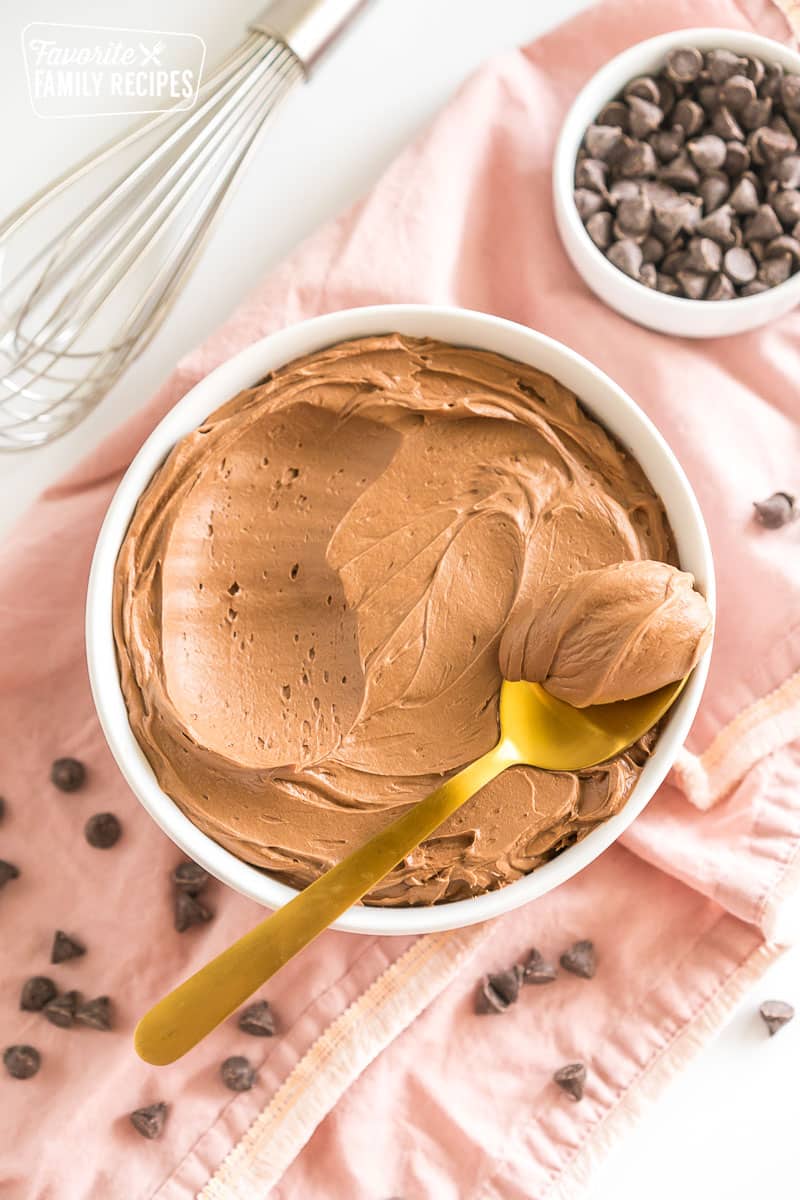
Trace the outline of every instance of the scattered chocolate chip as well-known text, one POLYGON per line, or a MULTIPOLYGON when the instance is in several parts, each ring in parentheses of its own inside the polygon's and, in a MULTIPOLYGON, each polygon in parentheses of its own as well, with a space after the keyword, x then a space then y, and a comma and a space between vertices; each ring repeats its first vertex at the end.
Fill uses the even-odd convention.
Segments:
POLYGON ((650 288, 655 289, 657 284, 657 271, 654 263, 643 263, 639 275, 639 282, 645 286, 650 288))
POLYGON ((732 247, 726 251, 723 262, 724 270, 730 281, 737 284, 745 284, 756 278, 757 268, 757 263, 749 251, 741 247, 732 247))
POLYGON ((79 995, 77 991, 69 991, 49 1001, 42 1010, 44 1016, 53 1024, 62 1028, 69 1028, 73 1023, 77 1006, 79 1002, 79 995))
POLYGON ((751 79, 757 89, 766 75, 766 69, 764 64, 759 58, 748 57, 746 71, 747 77, 751 79))
POLYGON ((748 242, 755 240, 770 240, 783 232, 781 224, 773 209, 768 205, 762 204, 744 226, 744 240, 748 242))
POLYGON ((0 860, 0 888, 10 881, 19 877, 20 873, 19 868, 15 865, 4 860, 0 860))
POLYGON ((20 1009, 33 1012, 40 1011, 57 995, 57 988, 52 980, 42 976, 35 976, 26 980, 22 987, 20 999, 20 1009))
POLYGON ((679 296, 681 291, 680 286, 672 276, 661 273, 657 274, 657 290, 666 294, 675 296, 679 296))
POLYGON ((679 47, 670 51, 666 60, 666 74, 672 80, 681 84, 690 83, 697 79, 703 68, 703 58, 701 52, 695 48, 689 47, 679 47))
POLYGON ((113 847, 120 838, 122 830, 118 819, 113 813, 98 813, 89 818, 84 829, 85 838, 92 847, 104 849, 113 847))
POLYGON ((601 210, 605 203, 603 197, 597 192, 584 188, 576 188, 574 194, 575 205, 581 218, 585 223, 593 215, 601 210))
POLYGON ((793 226, 800 218, 800 191, 793 189, 787 189, 778 192, 773 198, 772 206, 776 215, 785 226, 793 226))
POLYGON ((620 232, 619 236, 623 238, 630 237, 646 236, 650 229, 652 221, 653 205, 647 196, 639 194, 632 198, 620 201, 617 210, 616 225, 620 232))
POLYGON ((607 256, 612 263, 627 275, 637 279, 643 260, 641 247, 635 241, 624 239, 614 243, 609 250, 607 256))
POLYGON ((222 1081, 226 1087, 235 1092, 241 1092, 249 1090, 253 1087, 256 1078, 256 1074, 254 1069, 246 1058, 242 1056, 231 1056, 222 1063, 221 1070, 222 1081))
POLYGON ((55 934, 51 952, 50 962, 56 964, 86 954, 85 948, 79 941, 70 937, 59 929, 55 934))
POLYGON ((676 273, 676 277, 687 299, 702 300, 705 296, 709 281, 707 274, 695 271, 685 270, 681 270, 676 273))
POLYGON ((800 187, 800 155, 787 155, 775 165, 772 172, 774 180, 783 188, 794 189, 800 187))
POLYGON ((605 193, 608 167, 606 163, 599 159, 586 158, 577 164, 575 179, 577 187, 591 190, 601 193, 605 193))
POLYGON ((770 97, 756 99, 749 102, 738 115, 741 124, 744 130, 751 132, 766 125, 771 117, 773 102, 770 97))
POLYGON ((53 784, 63 792, 73 792, 81 788, 85 780, 86 772, 84 764, 75 758, 64 757, 56 760, 52 764, 50 777, 53 784))
POLYGON ((556 979, 557 971, 556 966, 545 960, 538 950, 532 948, 523 969, 523 984, 542 985, 550 983, 556 979))
POLYGON ((638 178, 655 174, 658 166, 655 154, 652 147, 645 141, 633 141, 620 158, 618 169, 620 175, 624 178, 638 178))
POLYGON ((563 953, 560 959, 561 966, 566 970, 588 980, 594 976, 596 968, 596 960, 593 941, 583 939, 575 942, 570 949, 563 953))
POLYGON ((792 74, 787 74, 782 77, 780 83, 780 96, 783 106, 790 111, 800 109, 800 76, 792 74))
POLYGON ((507 970, 484 976, 479 985, 475 1006, 475 1012, 481 1015, 501 1013, 505 1012, 518 998, 523 969, 517 965, 507 970))
POLYGON ((785 235, 781 235, 766 245, 765 250, 765 258, 778 257, 786 253, 791 255, 793 267, 796 267, 800 261, 800 242, 796 237, 785 235))
POLYGON ((661 165, 658 169, 658 179, 679 189, 690 188, 698 186, 700 179, 699 173, 690 159, 687 150, 682 150, 674 159, 667 163, 661 165))
POLYGON ((711 274, 719 271, 722 263, 722 250, 718 243, 707 237, 693 237, 688 240, 685 264, 685 269, 703 274, 711 274))
POLYGON ((613 220, 611 213, 607 212, 596 212, 586 221, 586 229, 593 242, 602 250, 606 250, 611 245, 613 220))
POLYGON ((654 236, 647 236, 641 244, 643 260, 644 265, 660 262, 663 257, 665 250, 663 242, 654 236))
MULTIPOLYGON (((755 84, 747 75, 737 74, 728 78, 720 88, 719 95, 721 106, 727 108, 732 113, 737 113, 746 108, 748 104, 757 99, 757 92, 755 84)), ((740 136, 733 133, 731 136, 740 136)))
POLYGON ((724 83, 734 75, 746 72, 748 64, 746 60, 726 49, 716 49, 708 52, 705 59, 705 65, 711 79, 717 85, 724 83))
POLYGON ((242 1011, 238 1019, 238 1026, 240 1030, 251 1035, 261 1037, 273 1037, 276 1031, 274 1015, 267 1001, 263 1000, 251 1005, 242 1011))
POLYGON ((758 193, 751 180, 744 177, 738 181, 729 198, 730 207, 739 215, 750 215, 756 212, 759 206, 758 193))
POLYGON ((9 1046, 4 1052, 3 1057, 4 1066, 11 1077, 17 1079, 28 1079, 37 1074, 41 1064, 41 1056, 35 1048, 29 1045, 22 1044, 9 1046))
POLYGON ((640 76, 629 82, 624 89, 624 96, 628 104, 630 114, 632 100, 643 99, 652 103, 657 103, 659 98, 658 84, 651 76, 640 76))
POLYGON ((152 1140, 156 1138, 162 1133, 168 1112, 168 1106, 161 1101, 135 1110, 129 1114, 130 1121, 139 1134, 147 1139, 152 1140))
POLYGON ((725 162, 723 166, 728 175, 732 177, 740 175, 750 167, 750 152, 745 144, 737 142, 727 142, 725 162))
POLYGON ((109 1031, 112 1027, 112 1015, 111 1002, 108 996, 101 996, 92 1000, 79 1004, 75 1012, 75 1021, 90 1028, 102 1031, 109 1031))
POLYGON ((795 520, 800 512, 796 504, 796 498, 792 495, 783 491, 774 493, 764 501, 754 502, 754 519, 763 526, 770 529, 777 529, 795 520))
POLYGON ((658 159, 663 162, 668 162, 675 158, 682 148, 685 138, 684 131, 679 127, 668 130, 660 130, 652 135, 650 143, 658 159))
POLYGON ((713 113, 711 128, 712 133, 722 138, 726 142, 743 140, 744 132, 730 109, 722 105, 713 113))
POLYGON ((176 930, 182 933, 192 926, 208 922, 212 917, 212 912, 208 909, 195 897, 184 891, 178 891, 175 896, 174 909, 174 925, 176 930))
POLYGON ((581 1062, 573 1062, 557 1070, 553 1076, 554 1082, 575 1102, 580 1101, 584 1094, 586 1075, 585 1065, 581 1062))
POLYGON ((628 127, 628 112, 627 105, 620 101, 612 101, 603 108, 597 118, 597 124, 608 126, 612 125, 620 127, 623 131, 627 131, 628 127))
POLYGON ((782 1001, 765 1001, 760 1005, 759 1012, 768 1029, 770 1037, 774 1036, 783 1026, 793 1019, 795 1011, 792 1005, 782 1001))
POLYGON ((740 293, 744 297, 760 294, 770 289, 767 284, 759 280, 755 280, 743 286, 740 293))
POLYGON ((177 865, 172 873, 172 880, 176 887, 192 896, 196 896, 208 883, 209 875, 200 865, 192 861, 188 860, 177 865))

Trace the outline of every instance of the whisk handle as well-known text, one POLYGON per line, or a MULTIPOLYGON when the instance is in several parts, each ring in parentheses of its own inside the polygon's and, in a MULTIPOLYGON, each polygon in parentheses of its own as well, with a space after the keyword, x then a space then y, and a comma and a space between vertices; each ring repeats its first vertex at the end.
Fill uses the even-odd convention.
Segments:
POLYGON ((267 34, 286 44, 299 60, 308 73, 321 56, 362 8, 367 4, 369 0, 271 0, 249 26, 251 30, 267 34))

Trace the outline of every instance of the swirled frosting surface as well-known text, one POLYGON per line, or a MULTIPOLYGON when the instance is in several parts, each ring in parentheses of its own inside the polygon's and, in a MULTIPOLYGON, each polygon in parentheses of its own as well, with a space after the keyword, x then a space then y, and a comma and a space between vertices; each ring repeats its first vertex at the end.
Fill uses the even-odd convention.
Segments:
MULTIPOLYGON (((432 790, 442 778, 491 748, 498 736, 499 644, 510 617, 536 608, 537 598, 590 570, 647 560, 675 564, 674 548, 664 510, 640 468, 580 407, 574 395, 547 374, 486 352, 393 334, 342 343, 294 362, 222 407, 171 451, 139 502, 118 558, 115 588, 115 633, 121 677, 132 728, 162 787, 197 825, 236 854, 294 885, 304 885, 432 790)), ((622 808, 636 781, 649 747, 642 743, 606 765, 576 774, 513 768, 482 790, 370 893, 368 904, 435 904, 500 887, 528 872, 622 808)))

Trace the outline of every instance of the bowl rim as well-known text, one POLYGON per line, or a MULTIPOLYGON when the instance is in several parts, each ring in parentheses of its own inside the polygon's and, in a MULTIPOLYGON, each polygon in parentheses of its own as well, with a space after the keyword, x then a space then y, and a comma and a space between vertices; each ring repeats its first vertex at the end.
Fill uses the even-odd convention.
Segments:
MULTIPOLYGON (((403 304, 366 306, 317 316, 282 329, 249 345, 196 383, 163 417, 143 443, 116 488, 99 532, 90 570, 86 609, 86 651, 91 688, 101 727, 121 773, 147 812, 182 851, 227 885, 273 910, 297 895, 295 890, 235 856, 194 825, 160 787, 132 732, 119 679, 112 623, 113 579, 118 551, 141 492, 176 442, 228 399, 293 358, 351 338, 394 332, 480 347, 548 370, 576 392, 584 408, 608 427, 624 421, 642 441, 634 454, 650 479, 656 469, 666 483, 653 485, 662 497, 665 484, 675 491, 669 504, 664 500, 680 552, 681 538, 691 543, 695 570, 713 613, 715 609, 715 579, 710 543, 697 499, 675 455, 642 409, 604 372, 575 351, 544 334, 496 316, 450 306, 403 304), (581 396, 581 381, 598 390, 591 402, 581 396), (641 460, 644 455, 652 460, 649 469, 641 460)), ((333 925, 340 930, 373 935, 406 935, 443 931, 478 923, 536 899, 581 871, 620 836, 643 809, 662 782, 685 739, 698 707, 709 669, 709 648, 670 714, 653 753, 623 809, 545 865, 498 890, 432 907, 353 907, 333 925)))
POLYGON ((713 304, 714 311, 723 320, 727 315, 748 313, 754 324, 771 319, 775 303, 784 302, 788 293, 796 294, 800 301, 800 269, 783 282, 757 295, 713 302, 669 295, 647 287, 614 266, 591 239, 574 203, 574 174, 577 152, 587 127, 586 108, 594 108, 595 114, 601 110, 588 100, 604 90, 606 103, 615 97, 621 87, 618 78, 629 68, 628 80, 640 73, 641 60, 661 56, 676 45, 689 44, 699 49, 722 48, 769 57, 800 75, 800 53, 767 36, 730 28, 706 26, 676 30, 657 35, 631 45, 608 61, 587 80, 570 105, 559 132, 553 159, 553 185, 556 204, 570 232, 575 236, 598 270, 606 274, 610 285, 634 303, 643 290, 648 293, 650 305, 663 304, 665 314, 684 315, 697 314, 699 306, 713 304))

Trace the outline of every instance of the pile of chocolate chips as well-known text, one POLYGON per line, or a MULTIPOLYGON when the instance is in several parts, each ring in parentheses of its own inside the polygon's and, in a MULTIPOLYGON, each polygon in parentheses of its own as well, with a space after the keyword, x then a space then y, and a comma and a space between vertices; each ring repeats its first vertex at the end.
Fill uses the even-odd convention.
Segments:
POLYGON ((644 285, 670 295, 697 300, 724 300, 754 295, 782 283, 800 267, 800 75, 784 74, 781 65, 719 49, 706 51, 685 47, 671 50, 660 73, 631 80, 620 97, 607 104, 587 130, 577 157, 574 199, 589 236, 617 268, 644 285))

